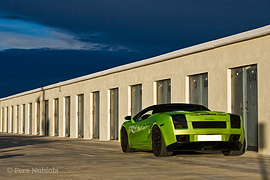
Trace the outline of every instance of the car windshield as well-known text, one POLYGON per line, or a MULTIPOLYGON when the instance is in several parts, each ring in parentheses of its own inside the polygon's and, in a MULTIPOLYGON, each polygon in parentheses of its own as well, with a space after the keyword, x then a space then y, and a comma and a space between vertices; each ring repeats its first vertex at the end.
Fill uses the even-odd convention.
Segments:
POLYGON ((189 106, 167 106, 168 111, 210 111, 209 109, 203 106, 193 105, 189 106))

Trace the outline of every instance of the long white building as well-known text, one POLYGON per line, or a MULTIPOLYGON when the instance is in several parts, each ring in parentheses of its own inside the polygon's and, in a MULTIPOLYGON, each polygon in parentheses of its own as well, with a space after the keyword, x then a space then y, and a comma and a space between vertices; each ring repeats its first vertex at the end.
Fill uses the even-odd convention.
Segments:
POLYGON ((0 132, 11 133, 56 136, 63 137, 108 140, 118 140, 121 125, 126 115, 134 114, 146 107, 153 104, 176 102, 194 103, 203 104, 212 110, 223 111, 242 115, 244 123, 248 149, 258 151, 259 153, 270 154, 270 98, 270 26, 264 27, 179 50, 159 56, 114 68, 29 91, 0 99, 0 132))

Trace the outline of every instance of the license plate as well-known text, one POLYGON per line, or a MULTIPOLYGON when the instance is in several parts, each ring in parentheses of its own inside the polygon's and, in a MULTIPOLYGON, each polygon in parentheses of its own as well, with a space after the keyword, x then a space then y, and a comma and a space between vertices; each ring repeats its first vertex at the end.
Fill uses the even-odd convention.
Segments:
POLYGON ((198 135, 198 141, 222 141, 222 135, 198 135))

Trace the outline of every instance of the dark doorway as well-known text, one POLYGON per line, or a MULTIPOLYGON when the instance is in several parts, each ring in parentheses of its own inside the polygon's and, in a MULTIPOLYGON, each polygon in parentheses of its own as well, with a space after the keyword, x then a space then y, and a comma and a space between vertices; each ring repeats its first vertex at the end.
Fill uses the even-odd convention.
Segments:
POLYGON ((100 98, 99 92, 94 92, 93 95, 93 109, 92 113, 93 117, 93 137, 94 139, 98 139, 99 137, 99 120, 100 98))
POLYGON ((118 103, 118 88, 115 88, 110 90, 110 139, 113 140, 117 140, 118 138, 118 110, 119 112, 118 103))
POLYGON ((135 85, 131 86, 131 115, 132 117, 136 115, 136 114, 142 110, 142 84, 137 84, 139 85, 135 85))
POLYGON ((49 136, 49 100, 45 100, 45 135, 49 136))
POLYGON ((232 103, 232 113, 237 114, 242 116, 244 124, 246 143, 246 148, 250 150, 258 150, 258 115, 257 80, 257 65, 248 66, 237 68, 231 70, 231 83, 232 93, 231 91, 232 97, 231 101, 232 103))
POLYGON ((58 99, 54 99, 54 119, 55 133, 54 135, 57 136, 59 135, 59 99, 57 98, 58 99))
POLYGON ((83 138, 84 136, 84 95, 82 94, 80 95, 78 95, 78 110, 77 114, 78 120, 78 136, 79 138, 83 138))
POLYGON ((70 96, 66 97, 65 98, 65 132, 66 130, 65 135, 66 137, 70 137, 70 96))
POLYGON ((162 104, 171 103, 171 81, 172 80, 169 79, 165 80, 157 81, 157 104, 162 104))

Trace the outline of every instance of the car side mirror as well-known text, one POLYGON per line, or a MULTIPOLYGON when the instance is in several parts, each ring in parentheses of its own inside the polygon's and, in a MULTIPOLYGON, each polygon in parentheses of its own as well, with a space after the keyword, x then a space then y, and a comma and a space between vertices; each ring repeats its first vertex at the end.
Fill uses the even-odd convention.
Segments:
POLYGON ((131 116, 127 116, 123 119, 130 121, 132 119, 131 116))

